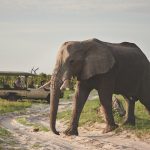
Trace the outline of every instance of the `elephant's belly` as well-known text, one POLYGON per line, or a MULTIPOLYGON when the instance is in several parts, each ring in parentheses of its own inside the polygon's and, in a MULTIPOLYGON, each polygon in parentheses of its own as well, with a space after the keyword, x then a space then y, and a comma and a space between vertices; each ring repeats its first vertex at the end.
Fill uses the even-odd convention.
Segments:
POLYGON ((116 80, 115 90, 114 93, 119 94, 121 94, 129 96, 139 96, 140 93, 139 92, 141 83, 141 79, 140 77, 131 75, 131 76, 128 74, 123 74, 125 75, 121 76, 118 78, 116 80))

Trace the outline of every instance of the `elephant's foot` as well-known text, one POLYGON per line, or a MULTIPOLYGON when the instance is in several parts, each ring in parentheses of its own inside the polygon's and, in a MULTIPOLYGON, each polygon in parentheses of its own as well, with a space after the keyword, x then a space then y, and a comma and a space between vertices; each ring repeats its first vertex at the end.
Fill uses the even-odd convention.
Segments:
POLYGON ((124 125, 128 125, 135 126, 135 119, 126 119, 124 123, 122 124, 124 125))
POLYGON ((74 135, 78 136, 78 130, 74 128, 70 127, 68 129, 64 131, 64 135, 65 134, 69 136, 74 135))
POLYGON ((103 131, 103 133, 107 133, 112 131, 116 129, 117 127, 118 129, 118 125, 116 124, 112 125, 107 125, 103 131))

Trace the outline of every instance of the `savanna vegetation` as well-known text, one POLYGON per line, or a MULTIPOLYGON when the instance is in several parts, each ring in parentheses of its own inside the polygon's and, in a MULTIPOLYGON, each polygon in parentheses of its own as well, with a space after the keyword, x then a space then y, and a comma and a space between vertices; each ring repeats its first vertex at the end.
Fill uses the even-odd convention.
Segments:
MULTIPOLYGON (((148 113, 143 105, 139 102, 137 102, 136 105, 135 110, 136 120, 136 124, 133 128, 133 126, 123 126, 124 117, 120 117, 120 115, 114 109, 113 111, 115 119, 116 122, 120 125, 118 129, 114 130, 117 132, 121 132, 124 130, 128 131, 135 134, 137 136, 142 138, 143 137, 150 137, 150 118, 148 113)), ((94 99, 96 100, 87 101, 81 114, 79 125, 79 126, 92 125, 96 122, 100 123, 105 122, 100 114, 99 116, 98 109, 100 106, 99 100, 98 99, 94 99)), ((58 119, 62 119, 66 121, 67 122, 69 122, 71 115, 71 110, 66 110, 66 111, 58 113, 58 119)), ((124 106, 125 108, 125 102, 122 96, 117 97, 120 99, 124 106)))
MULTIPOLYGON (((26 110, 24 109, 29 107, 31 106, 31 102, 27 101, 21 102, 13 102, 1 99, 0 100, 0 115, 3 115, 7 113, 16 111, 18 112, 26 110)), ((0 150, 3 146, 1 145, 6 144, 8 144, 8 142, 10 146, 13 146, 15 143, 15 141, 14 141, 12 136, 11 133, 2 127, 0 125, 0 150)))
MULTIPOLYGON (((44 73, 41 73, 35 76, 29 77, 28 78, 28 82, 29 84, 32 80, 33 81, 35 85, 39 86, 43 83, 42 82, 44 83, 50 80, 51 77, 52 76, 44 73)), ((1 88, 5 81, 9 86, 10 84, 10 87, 13 87, 14 82, 17 78, 17 76, 0 76, 0 86, 1 88)))
POLYGON ((13 140, 13 138, 10 132, 0 126, 0 149, 2 150, 3 149, 3 145, 5 145, 9 144, 10 146, 10 147, 14 145, 15 144, 15 140, 13 140))
POLYGON ((32 123, 25 117, 20 117, 16 119, 17 121, 18 122, 26 126, 32 126, 34 130, 43 131, 47 132, 50 130, 48 128, 42 125, 37 123, 35 124, 36 123, 32 123))
MULTIPOLYGON (((113 110, 115 118, 115 120, 120 126, 119 128, 114 131, 119 132, 120 132, 124 130, 129 131, 135 134, 139 137, 147 136, 150 137, 150 118, 148 113, 145 109, 143 105, 139 102, 138 103, 137 101, 135 110, 136 120, 136 125, 135 127, 127 126, 122 126, 124 118, 125 117, 119 117, 121 116, 117 112, 113 110)), ((95 123, 96 122, 100 123, 104 122, 104 121, 101 115, 98 114, 97 111, 101 104, 100 104, 98 99, 94 99, 96 100, 87 101, 82 112, 80 119, 79 125, 82 126, 89 125, 89 126, 95 123)), ((21 102, 13 102, 0 99, 0 115, 5 113, 24 110, 32 105, 31 102, 27 101, 21 102)), ((63 99, 66 100, 70 100, 74 92, 75 82, 76 84, 76 79, 72 79, 70 85, 71 90, 66 90, 64 93, 63 99)), ((39 75, 31 78, 33 79, 36 84, 40 85, 41 80, 42 81, 46 81, 50 80, 51 75, 47 75, 43 73, 42 73, 39 75)), ((58 113, 58 119, 63 119, 67 122, 69 122, 71 115, 71 110, 68 110, 58 113)), ((18 118, 17 121, 25 125, 32 126, 39 128, 42 130, 48 131, 48 129, 38 125, 35 125, 31 123, 25 118, 18 118)), ((0 137, 5 136, 9 136, 10 133, 6 130, 0 127, 0 137)), ((120 99, 124 106, 125 108, 125 102, 122 96, 117 97, 120 99)), ((8 77, 7 80, 9 81, 13 80, 12 79, 8 77)), ((2 78, 0 78, 0 83, 2 83, 2 78)))
POLYGON ((2 114, 10 112, 18 111, 22 111, 26 108, 31 106, 31 102, 29 101, 19 101, 21 102, 17 101, 16 102, 12 101, 9 101, 1 99, 0 100, 0 114, 2 114))

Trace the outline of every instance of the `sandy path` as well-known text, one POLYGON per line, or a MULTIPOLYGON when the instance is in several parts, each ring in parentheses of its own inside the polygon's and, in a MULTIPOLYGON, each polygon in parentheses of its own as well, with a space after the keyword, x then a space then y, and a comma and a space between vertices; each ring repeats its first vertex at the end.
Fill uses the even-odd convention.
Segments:
MULTIPOLYGON (((80 136, 72 136, 68 137, 61 133, 61 135, 59 136, 52 134, 50 131, 48 132, 41 131, 37 132, 33 132, 33 127, 31 126, 26 126, 21 124, 16 121, 16 118, 20 117, 24 117, 28 119, 29 121, 40 124, 44 125, 44 126, 49 128, 49 120, 48 116, 49 110, 49 105, 47 104, 35 104, 24 113, 19 115, 13 114, 8 115, 0 118, 0 124, 11 132, 12 132, 14 138, 16 142, 16 144, 14 144, 13 149, 23 150, 55 150, 53 149, 60 150, 70 150, 83 149, 81 150, 87 149, 94 150, 98 149, 107 150, 116 150, 120 149, 133 150, 148 150, 150 149, 150 145, 148 143, 141 141, 133 136, 134 135, 128 135, 130 134, 123 132, 125 133, 116 134, 113 132, 107 134, 103 134, 101 133, 102 129, 104 126, 103 124, 95 124, 91 127, 89 127, 79 128, 79 130, 80 136)), ((59 107, 59 111, 61 111, 65 110, 71 106, 71 103, 61 103, 59 107)), ((57 121, 57 129, 62 132, 66 127, 63 122, 61 122, 57 121)), ((4 149, 11 149, 13 148, 6 144, 4 149)))

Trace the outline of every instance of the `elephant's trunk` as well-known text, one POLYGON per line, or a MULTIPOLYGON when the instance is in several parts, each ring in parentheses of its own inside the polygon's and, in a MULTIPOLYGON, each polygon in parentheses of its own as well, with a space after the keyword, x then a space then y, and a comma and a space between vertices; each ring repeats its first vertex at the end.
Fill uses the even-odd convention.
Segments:
POLYGON ((59 135, 59 131, 58 133, 55 126, 56 124, 56 120, 58 108, 59 101, 60 95, 60 88, 62 84, 63 83, 59 81, 59 79, 53 76, 51 80, 50 96, 50 127, 53 133, 59 135))

